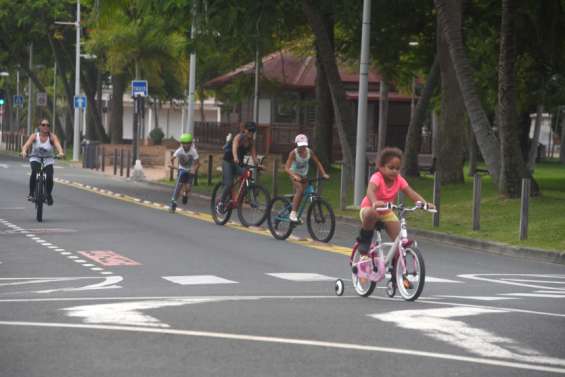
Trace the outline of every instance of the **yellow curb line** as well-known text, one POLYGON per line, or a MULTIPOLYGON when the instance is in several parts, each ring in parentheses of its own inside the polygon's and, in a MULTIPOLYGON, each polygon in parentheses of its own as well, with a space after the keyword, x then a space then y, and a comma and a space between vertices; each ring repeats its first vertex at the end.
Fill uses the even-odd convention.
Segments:
MULTIPOLYGON (((129 203, 163 211, 169 211, 169 207, 155 202, 148 201, 122 194, 115 193, 110 191, 101 189, 80 183, 61 179, 55 178, 56 182, 67 186, 94 193, 99 195, 129 203)), ((327 243, 318 242, 308 238, 303 239, 297 238, 290 238, 285 241, 290 243, 317 250, 340 254, 349 256, 351 252, 350 248, 327 243)), ((210 223, 214 223, 212 216, 210 214, 189 210, 177 209, 176 214, 190 218, 210 223)), ((229 222, 224 226, 234 229, 265 236, 270 236, 270 232, 266 229, 255 227, 245 227, 239 223, 229 222)))

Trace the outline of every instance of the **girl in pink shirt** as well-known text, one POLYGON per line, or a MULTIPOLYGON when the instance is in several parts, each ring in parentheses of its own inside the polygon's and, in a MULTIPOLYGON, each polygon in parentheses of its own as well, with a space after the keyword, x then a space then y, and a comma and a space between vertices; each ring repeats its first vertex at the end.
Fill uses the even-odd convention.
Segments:
MULTIPOLYGON (((376 209, 396 200, 397 193, 401 191, 414 202, 420 201, 426 202, 421 196, 409 186, 406 180, 399 174, 401 165, 402 153, 401 149, 388 147, 383 149, 378 158, 378 171, 372 175, 368 184, 367 193, 361 203, 360 217, 362 222, 362 226, 358 240, 360 244, 358 250, 363 254, 368 253, 372 239, 376 222, 381 221, 385 224, 385 228, 390 239, 394 240, 400 231, 400 224, 398 219, 393 211, 377 211, 376 209)), ((428 204, 429 208, 435 208, 433 204, 428 204)))

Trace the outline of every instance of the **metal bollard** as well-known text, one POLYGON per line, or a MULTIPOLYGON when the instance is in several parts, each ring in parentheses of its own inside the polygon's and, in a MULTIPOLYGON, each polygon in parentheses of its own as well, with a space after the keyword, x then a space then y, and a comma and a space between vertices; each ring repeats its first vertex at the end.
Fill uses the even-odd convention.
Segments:
POLYGON ((123 149, 120 149, 120 177, 124 176, 123 175, 124 159, 124 153, 123 149))
POLYGON ((212 180, 213 164, 213 155, 209 155, 208 158, 208 169, 207 184, 210 185, 212 184, 212 180))
POLYGON ((520 240, 526 240, 528 236, 528 223, 529 201, 531 185, 531 182, 529 178, 523 178, 522 181, 521 204, 520 215, 520 240))
POLYGON ((131 151, 129 148, 127 151, 127 155, 126 162, 127 160, 126 171, 126 177, 129 178, 130 176, 130 172, 131 162, 130 164, 131 158, 131 151))
POLYGON ((339 205, 341 210, 343 210, 346 208, 347 194, 347 175, 345 171, 345 165, 342 161, 341 166, 340 188, 340 200, 339 205))
POLYGON ((100 167, 99 165, 100 147, 98 146, 96 146, 94 150, 94 169, 98 171, 100 167))
POLYGON ((473 198, 472 221, 472 230, 476 231, 480 230, 480 212, 481 190, 481 177, 479 174, 475 174, 473 180, 473 198))
POLYGON ((105 149, 104 147, 100 148, 102 149, 101 162, 101 169, 103 173, 105 170, 105 149))
POLYGON ((433 202, 436 206, 437 212, 433 214, 433 227, 438 227, 440 222, 439 214, 440 212, 440 178, 439 173, 437 170, 434 174, 433 198, 433 202))
POLYGON ((272 193, 273 197, 277 196, 278 190, 278 178, 279 162, 278 158, 275 158, 273 162, 272 179, 272 193))
POLYGON ((114 149, 113 158, 113 175, 117 175, 117 169, 118 153, 117 148, 114 149))
MULTIPOLYGON (((169 180, 172 181, 174 180, 174 171, 173 167, 171 167, 169 173, 169 180)), ((172 150, 170 153, 171 158, 172 157, 174 153, 172 150)))

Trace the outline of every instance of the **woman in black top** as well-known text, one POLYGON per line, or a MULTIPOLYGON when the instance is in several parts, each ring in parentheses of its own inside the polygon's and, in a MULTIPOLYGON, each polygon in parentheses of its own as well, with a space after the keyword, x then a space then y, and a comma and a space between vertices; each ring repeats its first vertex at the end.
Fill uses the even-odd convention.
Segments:
POLYGON ((224 146, 224 156, 222 165, 224 190, 222 194, 222 203, 225 203, 228 199, 230 195, 233 183, 234 177, 241 175, 243 170, 242 168, 243 164, 244 156, 250 154, 254 165, 257 165, 256 149, 253 137, 256 130, 256 123, 250 121, 241 125, 241 131, 233 137, 233 139, 224 146))

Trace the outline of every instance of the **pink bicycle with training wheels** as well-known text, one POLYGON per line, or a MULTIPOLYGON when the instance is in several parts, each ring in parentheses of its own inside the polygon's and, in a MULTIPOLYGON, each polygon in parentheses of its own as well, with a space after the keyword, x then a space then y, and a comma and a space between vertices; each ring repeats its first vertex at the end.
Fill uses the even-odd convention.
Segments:
MULTIPOLYGON (((408 208, 401 204, 397 205, 390 203, 385 207, 376 209, 380 211, 396 210, 400 221, 400 231, 394 242, 383 242, 381 232, 384 228, 384 223, 378 221, 375 227, 376 237, 367 254, 363 255, 358 251, 359 241, 354 243, 349 261, 352 273, 352 281, 354 289, 359 296, 367 297, 372 294, 377 284, 384 279, 390 273, 386 288, 386 293, 390 298, 395 296, 397 288, 403 300, 414 301, 419 297, 423 290, 425 282, 425 265, 423 256, 417 245, 416 241, 408 238, 407 223, 405 217, 405 213, 422 210, 432 213, 438 212, 436 210, 428 207, 427 203, 417 202, 415 206, 408 208), (385 255, 385 248, 389 249, 385 255)), ((342 295, 344 291, 344 282, 338 278, 335 283, 335 290, 337 295, 342 295)))

